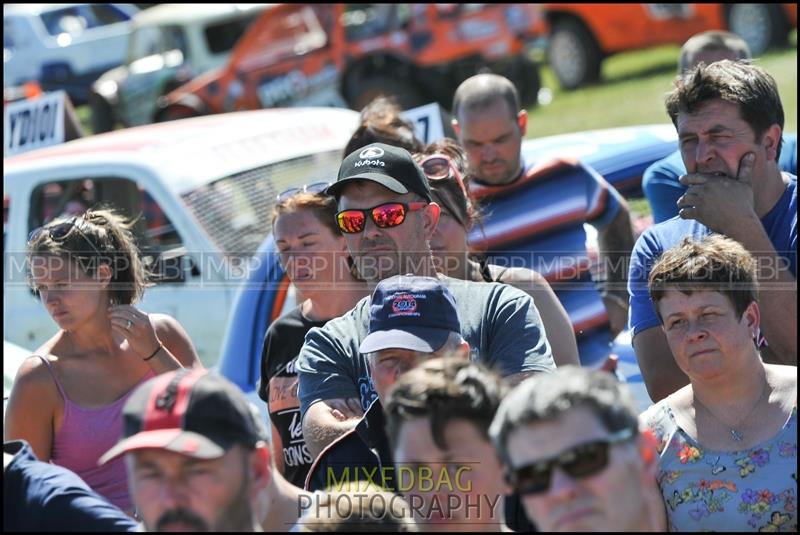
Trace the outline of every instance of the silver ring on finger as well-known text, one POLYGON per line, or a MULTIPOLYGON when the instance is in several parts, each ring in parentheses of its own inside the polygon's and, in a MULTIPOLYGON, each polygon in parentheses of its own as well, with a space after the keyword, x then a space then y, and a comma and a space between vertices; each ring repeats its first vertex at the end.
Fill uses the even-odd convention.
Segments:
POLYGON ((127 329, 130 330, 132 326, 132 322, 133 321, 129 320, 127 322, 127 329))

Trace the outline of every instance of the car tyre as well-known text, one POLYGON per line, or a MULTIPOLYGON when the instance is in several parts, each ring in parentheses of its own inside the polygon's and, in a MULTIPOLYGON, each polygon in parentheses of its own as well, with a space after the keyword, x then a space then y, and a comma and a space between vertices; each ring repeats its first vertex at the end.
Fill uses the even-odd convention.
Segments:
POLYGON ((88 96, 88 102, 90 107, 91 117, 91 126, 94 134, 112 131, 115 124, 112 106, 109 103, 105 98, 95 92, 91 91, 88 96))
POLYGON ((788 41, 789 29, 784 12, 779 5, 769 4, 732 4, 729 9, 727 15, 727 21, 729 29, 744 39, 749 45, 752 56, 758 56, 764 53, 769 47, 785 45, 788 41))
POLYGON ((353 84, 353 94, 350 100, 351 107, 357 111, 361 110, 375 98, 382 95, 395 97, 402 108, 407 110, 421 105, 425 102, 419 90, 409 82, 396 78, 384 75, 373 75, 357 81, 353 84))
POLYGON ((555 23, 550 35, 548 49, 548 61, 562 88, 569 90, 600 79, 601 53, 594 39, 582 23, 573 19, 565 19, 555 23))

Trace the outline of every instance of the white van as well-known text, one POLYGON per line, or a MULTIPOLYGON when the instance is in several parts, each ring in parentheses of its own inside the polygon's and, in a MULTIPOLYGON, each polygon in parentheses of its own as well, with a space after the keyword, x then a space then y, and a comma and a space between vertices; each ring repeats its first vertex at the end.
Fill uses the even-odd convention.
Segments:
POLYGON ((57 327, 26 283, 25 251, 30 231, 65 213, 77 213, 99 202, 111 203, 129 216, 143 215, 135 230, 143 251, 152 261, 162 280, 146 291, 141 307, 148 312, 162 312, 175 316, 187 330, 204 365, 211 366, 218 360, 221 341, 236 285, 246 279, 254 253, 270 231, 270 216, 276 195, 288 187, 335 179, 343 149, 358 124, 358 113, 347 109, 295 108, 230 113, 138 127, 90 137, 4 159, 4 336, 13 343, 35 349, 55 333, 57 327))
POLYGON ((37 80, 45 91, 65 89, 74 103, 85 103, 92 82, 105 71, 122 63, 132 25, 131 18, 140 10, 133 4, 3 4, 4 24, 4 86, 14 86, 37 80))

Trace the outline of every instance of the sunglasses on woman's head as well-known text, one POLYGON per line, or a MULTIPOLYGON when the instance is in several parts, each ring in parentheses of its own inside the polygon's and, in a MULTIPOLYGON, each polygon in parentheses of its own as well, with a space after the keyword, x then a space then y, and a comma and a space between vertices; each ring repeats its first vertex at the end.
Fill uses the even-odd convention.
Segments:
POLYGON ((634 437, 634 432, 630 429, 625 429, 606 438, 579 444, 552 458, 538 461, 506 472, 506 481, 521 495, 533 495, 545 493, 549 490, 552 480, 553 469, 557 467, 572 478, 579 479, 587 478, 599 473, 608 466, 610 447, 614 444, 626 441, 634 437))
POLYGON ((276 196, 276 202, 280 203, 300 193, 309 193, 318 194, 322 193, 330 186, 330 182, 317 182, 299 187, 293 187, 285 190, 276 196))
POLYGON ((336 219, 339 229, 344 233, 359 233, 363 231, 366 225, 367 216, 369 215, 374 223, 379 228, 389 228, 397 226, 404 222, 407 212, 421 209, 429 204, 421 201, 408 203, 395 202, 385 203, 369 209, 354 209, 342 210, 336 214, 336 219))
POLYGON ((92 242, 84 231, 88 224, 83 217, 75 216, 61 223, 39 227, 31 231, 28 237, 28 243, 29 245, 39 238, 42 232, 47 231, 49 238, 58 243, 60 243, 67 239, 74 228, 97 254, 101 253, 96 245, 92 242))
POLYGON ((470 198, 462 177, 452 162, 447 156, 435 154, 424 158, 420 163, 423 172, 429 181, 444 180, 451 178, 455 179, 466 200, 470 198))

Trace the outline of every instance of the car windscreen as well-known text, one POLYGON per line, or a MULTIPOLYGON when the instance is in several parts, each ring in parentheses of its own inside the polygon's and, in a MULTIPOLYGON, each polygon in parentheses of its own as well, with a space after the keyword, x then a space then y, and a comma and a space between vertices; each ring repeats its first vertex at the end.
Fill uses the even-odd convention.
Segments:
POLYGON ((41 20, 48 33, 54 37, 62 33, 79 34, 86 30, 129 20, 130 16, 112 5, 78 4, 62 8, 43 11, 40 15, 41 20))
POLYGON ((245 259, 251 257, 271 231, 271 218, 276 196, 288 188, 335 180, 341 157, 341 150, 335 150, 286 160, 231 175, 206 184, 183 195, 183 200, 226 259, 245 259))

